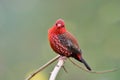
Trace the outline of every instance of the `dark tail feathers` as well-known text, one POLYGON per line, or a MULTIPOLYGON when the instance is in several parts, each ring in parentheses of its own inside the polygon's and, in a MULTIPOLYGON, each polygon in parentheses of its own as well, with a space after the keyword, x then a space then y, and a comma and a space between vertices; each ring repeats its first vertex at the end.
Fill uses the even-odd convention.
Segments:
POLYGON ((91 69, 84 59, 83 58, 80 60, 79 61, 83 63, 88 70, 91 71, 91 69))

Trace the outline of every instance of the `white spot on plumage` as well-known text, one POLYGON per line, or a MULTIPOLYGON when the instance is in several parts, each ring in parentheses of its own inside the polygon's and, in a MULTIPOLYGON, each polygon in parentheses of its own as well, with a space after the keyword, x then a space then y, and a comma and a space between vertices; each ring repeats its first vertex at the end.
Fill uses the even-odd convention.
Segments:
POLYGON ((71 52, 69 51, 68 51, 67 47, 63 46, 57 36, 58 35, 51 37, 52 41, 52 45, 54 46, 54 51, 60 54, 60 55, 69 56, 70 56, 71 52))

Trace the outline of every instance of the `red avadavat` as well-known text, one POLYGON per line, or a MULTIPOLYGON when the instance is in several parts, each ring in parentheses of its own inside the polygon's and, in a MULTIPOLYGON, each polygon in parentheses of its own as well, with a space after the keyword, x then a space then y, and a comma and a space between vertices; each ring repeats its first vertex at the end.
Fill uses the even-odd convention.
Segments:
POLYGON ((72 57, 81 62, 85 65, 88 70, 92 70, 91 69, 84 59, 83 60, 82 53, 82 52, 75 37, 70 33, 67 31, 65 27, 66 27, 64 21, 62 19, 58 19, 54 25, 53 24, 53 28, 52 26, 48 31, 48 38, 52 49, 57 53, 62 56, 71 57, 72 57))

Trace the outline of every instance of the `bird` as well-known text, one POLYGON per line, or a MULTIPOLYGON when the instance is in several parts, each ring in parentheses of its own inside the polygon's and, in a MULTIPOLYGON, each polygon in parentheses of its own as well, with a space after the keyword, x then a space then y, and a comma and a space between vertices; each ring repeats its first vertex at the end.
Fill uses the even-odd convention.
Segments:
POLYGON ((52 49, 53 49, 53 51, 62 56, 65 56, 69 58, 70 57, 71 57, 84 64, 86 68, 90 71, 91 71, 91 68, 90 67, 84 59, 82 55, 82 52, 80 48, 77 40, 73 35, 74 34, 72 34, 68 31, 67 31, 64 20, 63 19, 60 19, 56 20, 55 24, 50 28, 48 30, 48 40, 52 49))

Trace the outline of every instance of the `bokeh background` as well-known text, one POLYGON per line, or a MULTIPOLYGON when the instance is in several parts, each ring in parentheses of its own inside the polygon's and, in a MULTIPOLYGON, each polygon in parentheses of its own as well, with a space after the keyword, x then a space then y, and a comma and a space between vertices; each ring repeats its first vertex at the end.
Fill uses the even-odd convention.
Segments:
MULTIPOLYGON (((56 20, 60 18, 64 19, 66 26, 69 31, 75 35, 79 42, 85 58, 86 60, 92 68, 94 70, 98 71, 116 68, 116 67, 120 67, 120 0, 0 0, 0 80, 24 80, 28 75, 41 66, 51 59, 57 55, 51 50, 47 38, 47 32, 50 27, 54 24, 56 20)), ((99 74, 92 74, 81 70, 75 66, 67 60, 65 64, 65 66, 67 69, 68 73, 66 73, 62 68, 56 80, 120 80, 120 71, 112 72, 113 73, 99 74)), ((34 80, 48 80, 50 73, 54 67, 56 63, 54 63, 41 72, 34 80)), ((82 66, 84 66, 82 64, 74 60, 76 62, 82 66)))

